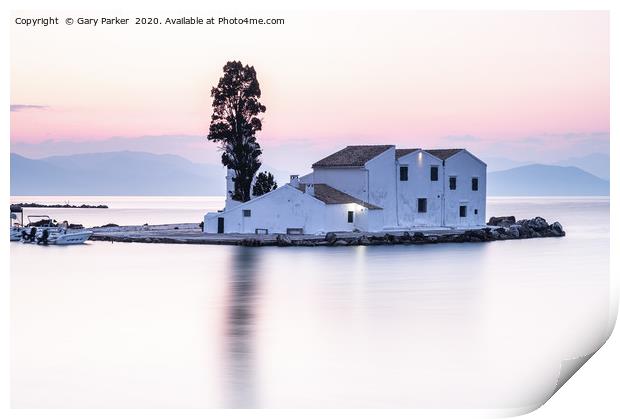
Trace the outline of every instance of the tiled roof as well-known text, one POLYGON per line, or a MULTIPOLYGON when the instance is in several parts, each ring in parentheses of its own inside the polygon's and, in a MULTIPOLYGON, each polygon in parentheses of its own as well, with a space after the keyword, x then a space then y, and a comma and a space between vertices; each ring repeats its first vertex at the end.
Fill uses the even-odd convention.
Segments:
POLYGON ((442 160, 444 160, 454 155, 463 150, 464 149, 435 149, 431 150, 423 150, 429 153, 442 160))
POLYGON ((348 146, 341 150, 318 161, 311 166, 314 167, 363 167, 368 161, 389 149, 392 145, 357 145, 353 146, 348 146))
POLYGON ((413 152, 419 151, 421 149, 417 148, 409 148, 405 149, 396 149, 396 157, 397 159, 413 152))
MULTIPOLYGON (((326 204, 342 204, 355 203, 369 209, 382 209, 382 208, 358 199, 332 187, 326 184, 314 184, 314 197, 326 204)), ((298 189, 305 193, 306 188, 306 184, 299 184, 298 189)))

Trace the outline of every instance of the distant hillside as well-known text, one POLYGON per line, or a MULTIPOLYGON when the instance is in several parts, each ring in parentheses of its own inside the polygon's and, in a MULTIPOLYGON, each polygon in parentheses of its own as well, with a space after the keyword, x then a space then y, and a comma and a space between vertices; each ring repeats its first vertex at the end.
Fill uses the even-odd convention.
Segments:
POLYGON ((500 157, 480 157, 487 165, 487 171, 490 172, 508 170, 513 168, 535 163, 530 161, 521 161, 513 160, 508 158, 500 157))
POLYGON ((610 157, 608 154, 598 153, 594 153, 579 157, 575 157, 555 162, 553 164, 560 166, 574 166, 580 168, 605 180, 610 180, 610 157))
MULTIPOLYGON (((11 154, 11 195, 171 195, 225 195, 225 170, 219 166, 194 163, 179 156, 123 151, 48 157, 41 159, 29 159, 17 154, 11 154)), ((532 164, 488 174, 488 195, 609 195, 609 182, 575 167, 567 167, 532 164)), ((280 185, 287 181, 284 174, 265 166, 260 170, 271 170, 275 175, 280 185)))
POLYGON ((17 195, 225 195, 224 169, 218 166, 193 163, 181 157, 170 155, 161 155, 139 152, 108 152, 104 153, 81 154, 51 157, 40 159, 29 159, 17 154, 11 154, 11 195, 17 195))
POLYGON ((609 195, 609 182, 582 170, 576 167, 569 167, 533 164, 502 171, 488 173, 487 186, 487 195, 520 196, 528 195, 535 196, 542 196, 609 195))

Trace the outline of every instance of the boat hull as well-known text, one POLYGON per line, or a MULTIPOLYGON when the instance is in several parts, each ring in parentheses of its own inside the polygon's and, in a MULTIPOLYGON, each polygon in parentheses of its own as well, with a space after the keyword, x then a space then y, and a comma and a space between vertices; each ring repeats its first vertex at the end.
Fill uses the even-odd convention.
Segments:
POLYGON ((11 228, 10 233, 10 241, 20 241, 22 238, 22 233, 23 229, 19 228, 11 228))
POLYGON ((62 233, 55 237, 51 236, 49 240, 49 244, 58 245, 71 245, 82 244, 92 236, 92 231, 82 231, 80 232, 62 233))

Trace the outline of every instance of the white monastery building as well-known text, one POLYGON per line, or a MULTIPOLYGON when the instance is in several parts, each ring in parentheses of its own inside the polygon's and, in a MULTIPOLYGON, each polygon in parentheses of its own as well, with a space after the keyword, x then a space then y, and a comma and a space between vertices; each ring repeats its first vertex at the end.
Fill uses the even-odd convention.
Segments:
MULTIPOLYGON (((244 203, 227 198, 225 208, 221 211, 204 216, 204 232, 209 233, 249 233, 324 234, 328 232, 362 231, 375 232, 433 227, 464 228, 483 226, 485 222, 486 192, 486 164, 465 149, 448 149, 426 150, 413 148, 398 149, 393 145, 356 145, 347 147, 314 163, 312 172, 302 177, 292 175, 289 183, 275 190, 244 203)), ((232 175, 228 173, 227 191, 233 190, 232 175)))

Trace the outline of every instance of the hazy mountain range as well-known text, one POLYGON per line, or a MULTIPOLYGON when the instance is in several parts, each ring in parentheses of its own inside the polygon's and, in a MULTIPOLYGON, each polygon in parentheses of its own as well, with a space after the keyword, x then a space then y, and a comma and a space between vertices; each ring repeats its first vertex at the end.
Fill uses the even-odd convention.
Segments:
POLYGON ((578 196, 609 195, 609 182, 574 166, 561 166, 532 164, 501 171, 487 173, 487 195, 492 196, 578 196))
MULTIPOLYGON (((114 152, 90 153, 32 159, 11 153, 11 195, 194 195, 223 195, 225 191, 225 171, 221 166, 196 163, 175 155, 127 151, 114 152)), ((488 195, 609 195, 609 181, 582 169, 590 164, 593 170, 603 175, 609 172, 609 157, 602 154, 586 156, 582 159, 571 159, 572 165, 551 165, 531 164, 512 166, 511 161, 504 158, 503 163, 507 170, 494 171, 490 168, 500 164, 489 164, 488 183, 488 195), (583 168, 576 167, 579 163, 583 168)), ((269 170, 274 174, 279 184, 287 181, 288 174, 263 166, 260 170, 269 170)))
MULTIPOLYGON (((583 170, 605 180, 610 180, 610 155, 601 153, 593 153, 582 156, 558 160, 546 164, 554 166, 573 166, 583 170)), ((487 163, 487 167, 489 172, 501 171, 523 166, 525 166, 541 162, 515 160, 501 157, 483 157, 481 158, 487 163)))
POLYGON ((18 195, 223 195, 225 191, 224 177, 226 172, 222 167, 211 165, 193 163, 183 158, 172 155, 160 155, 138 152, 108 152, 49 157, 40 159, 30 159, 11 153, 11 195, 18 195))

